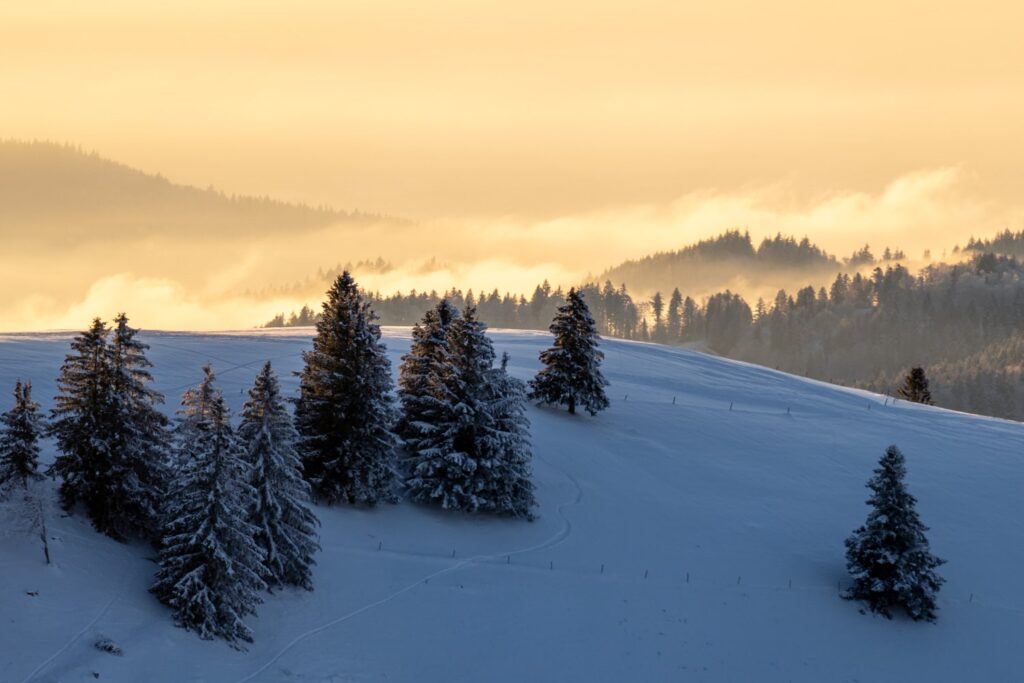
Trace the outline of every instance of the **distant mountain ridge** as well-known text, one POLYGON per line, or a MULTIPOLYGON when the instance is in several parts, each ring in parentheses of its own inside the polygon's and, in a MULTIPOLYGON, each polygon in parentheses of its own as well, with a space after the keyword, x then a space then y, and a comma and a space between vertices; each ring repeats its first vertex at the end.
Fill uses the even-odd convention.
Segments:
POLYGON ((767 287, 777 289, 788 281, 816 278, 823 282, 832 278, 842 270, 851 270, 875 264, 879 261, 900 261, 907 258, 902 250, 886 248, 878 260, 867 245, 846 258, 840 259, 813 243, 806 236, 800 239, 778 233, 773 237, 764 237, 756 248, 749 232, 733 229, 674 251, 660 252, 637 259, 628 260, 606 270, 592 280, 600 282, 624 283, 632 292, 647 296, 659 291, 667 294, 677 288, 682 292, 696 295, 728 288, 762 289, 767 287))
POLYGON ((630 290, 644 294, 656 291, 670 292, 676 288, 688 292, 725 287, 738 274, 754 282, 770 279, 781 270, 807 275, 827 275, 838 271, 841 265, 837 259, 814 244, 806 237, 799 239, 779 234, 772 238, 764 238, 756 248, 748 231, 730 230, 715 237, 703 240, 675 251, 661 252, 638 259, 628 260, 601 273, 596 279, 601 282, 626 283, 630 290))
POLYGON ((283 229, 302 230, 340 223, 351 223, 392 218, 284 202, 264 197, 229 195, 210 187, 206 189, 175 183, 158 174, 150 174, 71 145, 33 141, 0 141, 0 230, 6 236, 37 241, 66 243, 108 237, 139 237, 170 232, 185 237, 193 235, 252 235, 283 229))

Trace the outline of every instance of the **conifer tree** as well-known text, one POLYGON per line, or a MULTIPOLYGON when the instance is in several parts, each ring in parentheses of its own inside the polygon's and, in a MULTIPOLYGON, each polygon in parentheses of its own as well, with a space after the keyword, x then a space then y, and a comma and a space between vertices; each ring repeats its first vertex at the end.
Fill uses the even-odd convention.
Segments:
POLYGON ((412 500, 436 504, 446 509, 503 514, 529 517, 534 504, 530 467, 530 453, 523 399, 525 392, 521 384, 507 375, 505 368, 495 368, 493 347, 473 306, 467 306, 463 313, 452 318, 445 336, 446 362, 437 368, 433 396, 435 409, 428 414, 429 420, 417 420, 417 437, 408 453, 406 487, 412 500))
POLYGON ((404 439, 407 450, 417 451, 420 439, 434 431, 431 426, 447 418, 445 414, 450 408, 446 382, 451 365, 449 348, 448 329, 460 315, 447 299, 442 299, 435 307, 427 311, 422 321, 413 326, 410 351, 402 357, 399 380, 399 390, 402 412, 398 427, 400 436, 404 439))
POLYGON ((679 343, 681 336, 681 317, 682 297, 678 288, 675 288, 672 293, 668 307, 666 330, 669 343, 679 343))
POLYGON ((328 503, 341 502, 370 505, 383 501, 394 502, 396 440, 392 431, 396 416, 391 390, 390 366, 375 315, 347 270, 337 279, 328 292, 316 329, 312 350, 303 354, 305 365, 300 375, 300 395, 296 402, 295 419, 300 438, 298 447, 304 463, 305 475, 312 485, 314 495, 328 503))
POLYGON ((48 474, 61 476, 62 480, 59 491, 62 506, 70 511, 77 502, 82 502, 94 526, 105 534, 114 527, 109 512, 110 488, 109 474, 111 467, 113 422, 111 404, 109 330, 103 321, 96 317, 88 330, 75 337, 71 343, 71 352, 66 356, 58 378, 59 393, 55 400, 49 432, 55 437, 60 454, 48 470, 48 474))
POLYGON ((898 393, 901 398, 910 401, 929 405, 933 405, 932 399, 929 388, 929 383, 922 367, 913 367, 905 377, 903 385, 899 388, 898 393))
POLYGON ((50 431, 56 438, 60 454, 47 472, 61 476, 60 494, 62 505, 69 510, 81 501, 96 529, 120 541, 134 535, 154 540, 157 534, 159 502, 163 494, 166 475, 163 462, 167 420, 155 407, 164 399, 147 385, 152 379, 145 353, 147 346, 136 339, 137 330, 128 326, 126 315, 119 314, 113 332, 97 317, 89 329, 76 337, 61 369, 50 431))
POLYGON ((493 479, 497 483, 491 496, 493 512, 519 517, 533 518, 532 510, 536 505, 532 475, 532 450, 529 434, 530 423, 526 415, 527 389, 525 382, 511 376, 506 369, 509 359, 507 352, 502 357, 500 366, 493 371, 493 377, 489 386, 492 394, 492 416, 494 420, 495 450, 498 454, 497 474, 493 479))
POLYGON ((129 326, 127 316, 122 312, 116 317, 110 344, 110 406, 112 414, 110 488, 109 509, 110 535, 121 538, 134 535, 157 540, 159 533, 159 507, 165 491, 168 475, 165 465, 169 420, 155 407, 163 402, 163 396, 148 385, 153 381, 149 369, 152 365, 145 355, 149 347, 136 338, 138 330, 129 326))
POLYGON ((872 507, 865 524, 857 529, 846 541, 848 567, 854 582, 845 597, 866 602, 871 610, 891 618, 893 608, 902 608, 914 620, 935 620, 935 596, 944 580, 934 570, 945 562, 931 554, 925 533, 927 529, 920 520, 915 508, 916 500, 904 487, 905 458, 896 446, 889 446, 867 485, 874 493, 866 503, 872 507))
POLYGON ((242 419, 238 432, 246 460, 252 469, 252 483, 256 493, 255 504, 249 520, 257 527, 256 541, 264 553, 264 580, 271 586, 289 584, 313 590, 312 577, 313 554, 319 549, 316 532, 317 520, 309 507, 310 489, 302 474, 302 464, 294 446, 298 438, 290 416, 281 397, 278 381, 268 360, 257 376, 242 413, 242 419))
POLYGON ((22 383, 19 378, 14 387, 14 406, 0 417, 0 489, 13 485, 19 485, 27 491, 29 480, 38 478, 39 439, 43 432, 43 425, 38 403, 31 398, 31 382, 22 383))
POLYGON ((549 329, 555 337, 554 346, 541 352, 540 359, 544 366, 530 383, 530 398, 546 404, 566 405, 570 414, 574 414, 578 405, 593 415, 610 405, 603 389, 608 385, 600 370, 603 353, 597 349, 599 339, 594 321, 580 292, 571 288, 565 304, 560 307, 549 329))
POLYGON ((259 593, 267 587, 262 579, 264 552, 255 540, 259 530, 248 519, 257 495, 250 483, 251 469, 245 462, 222 395, 214 385, 215 375, 207 365, 202 384, 184 394, 176 436, 178 469, 167 502, 159 569, 152 592, 173 610, 176 623, 206 639, 220 637, 230 642, 252 640, 251 630, 241 621, 246 615, 253 614, 261 599, 259 593))

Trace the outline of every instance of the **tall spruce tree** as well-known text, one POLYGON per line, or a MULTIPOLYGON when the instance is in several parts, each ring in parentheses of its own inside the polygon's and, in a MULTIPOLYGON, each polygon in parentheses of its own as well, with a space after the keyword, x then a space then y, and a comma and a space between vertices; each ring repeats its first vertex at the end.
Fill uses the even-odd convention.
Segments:
POLYGON ((115 428, 112 414, 109 329, 103 321, 96 317, 88 330, 75 337, 71 343, 71 352, 66 356, 57 381, 59 390, 52 413, 49 433, 56 438, 59 454, 48 470, 48 474, 60 476, 62 480, 59 489, 61 504, 68 511, 81 501, 95 528, 104 533, 113 533, 115 523, 110 514, 111 483, 109 477, 114 444, 112 438, 115 428))
POLYGON ((251 642, 252 633, 242 620, 261 602, 260 592, 267 587, 262 578, 264 552, 256 540, 259 529, 248 520, 255 503, 256 493, 250 483, 251 469, 245 461, 221 393, 216 389, 214 372, 207 366, 200 386, 186 392, 182 401, 181 418, 175 434, 179 468, 167 501, 159 570, 152 591, 160 600, 172 608, 176 623, 206 639, 220 637, 233 643, 239 640, 251 642))
POLYGON ((492 398, 492 416, 494 420, 495 446, 498 463, 495 489, 491 495, 494 512, 533 519, 532 509, 536 506, 532 476, 532 451, 529 432, 530 423, 526 415, 527 389, 525 382, 511 376, 507 371, 508 353, 502 355, 500 366, 492 371, 492 377, 489 387, 492 398))
POLYGON ((164 399, 148 386, 151 378, 145 352, 148 347, 136 339, 137 330, 128 326, 127 316, 120 314, 112 331, 97 317, 89 329, 76 337, 62 367, 49 432, 56 437, 60 454, 47 472, 61 477, 60 495, 62 504, 68 511, 81 501, 96 529, 118 540, 136 536, 156 540, 159 502, 163 494, 166 475, 163 463, 167 421, 155 407, 164 399))
POLYGON ((392 430, 397 415, 391 393, 390 363, 387 358, 376 316, 347 270, 334 283, 328 292, 316 330, 312 350, 303 354, 305 366, 300 374, 300 395, 296 402, 295 419, 300 438, 298 447, 304 463, 305 475, 312 485, 314 495, 325 502, 373 505, 381 501, 392 502, 398 500, 393 490, 396 477, 396 440, 392 430))
POLYGON ((865 601, 871 610, 891 618, 893 608, 902 608, 912 619, 935 621, 935 597, 944 580, 934 570, 945 562, 931 554, 925 533, 927 529, 920 520, 915 509, 916 499, 907 491, 903 480, 906 472, 904 456, 896 446, 890 446, 885 452, 867 485, 873 493, 866 503, 872 507, 865 524, 857 529, 846 541, 848 568, 854 580, 853 585, 846 594, 846 598, 865 601))
POLYGON ((44 429, 38 403, 31 398, 31 382, 22 383, 19 378, 14 387, 14 406, 0 417, 0 490, 12 486, 18 486, 27 491, 29 481, 41 477, 38 473, 39 441, 44 429))
POLYGON ((111 455, 109 514, 111 535, 121 538, 134 535, 158 541, 160 521, 160 507, 169 475, 165 465, 169 420, 155 407, 164 401, 163 396, 149 386, 153 379, 149 370, 152 366, 146 355, 148 346, 137 339, 138 329, 129 326, 127 316, 122 312, 115 319, 110 342, 110 406, 113 425, 111 455))
POLYGON ((666 331, 668 342, 673 344, 679 342, 681 337, 681 317, 682 297, 678 288, 674 288, 669 303, 667 316, 666 331))
POLYGON ((405 487, 411 499, 420 502, 435 502, 445 508, 461 509, 466 506, 467 493, 462 490, 473 464, 456 454, 454 443, 457 429, 453 385, 453 368, 450 329, 461 316, 446 298, 425 313, 423 320, 413 327, 410 351, 402 357, 399 381, 399 389, 402 411, 399 428, 404 441, 406 457, 404 461, 405 487))
POLYGON ((319 548, 316 531, 317 519, 309 508, 310 488, 302 473, 302 463, 295 448, 298 436, 281 396, 278 381, 268 360, 257 376, 242 413, 242 419, 237 431, 247 461, 252 469, 252 483, 256 493, 255 504, 249 520, 257 527, 256 541, 264 553, 264 580, 271 586, 289 584, 312 590, 312 575, 313 556, 319 548))
POLYGON ((555 337, 554 346, 541 352, 540 359, 544 366, 530 383, 530 398, 546 404, 566 405, 570 414, 574 414, 578 405, 592 415, 610 405, 603 388, 608 385, 599 368, 604 356, 597 348, 599 340, 595 324, 581 293, 575 289, 570 289, 565 305, 561 305, 549 329, 555 337))
POLYGON ((898 393, 901 398, 910 401, 929 405, 933 405, 932 399, 929 388, 929 383, 927 379, 923 368, 919 367, 913 367, 905 377, 903 385, 899 388, 898 393))
POLYGON ((432 425, 445 419, 450 406, 446 382, 451 367, 448 331, 453 322, 460 316, 458 310, 445 298, 425 314, 423 320, 413 326, 410 351, 402 357, 399 380, 399 390, 402 412, 398 428, 408 450, 416 451, 420 440, 432 434, 432 425))
POLYGON ((430 422, 416 421, 417 437, 408 453, 406 487, 412 500, 439 505, 444 508, 530 517, 534 502, 530 468, 530 453, 524 407, 524 389, 501 368, 495 368, 493 347, 485 332, 486 326, 478 319, 475 308, 469 304, 461 315, 452 319, 446 333, 447 363, 438 369, 434 396, 436 409, 429 414, 430 422))

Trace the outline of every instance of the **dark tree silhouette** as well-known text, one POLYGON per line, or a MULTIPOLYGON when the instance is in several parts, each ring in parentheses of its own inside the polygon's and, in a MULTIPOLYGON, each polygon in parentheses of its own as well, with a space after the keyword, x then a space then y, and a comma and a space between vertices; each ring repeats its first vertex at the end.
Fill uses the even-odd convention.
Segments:
POLYGON ((31 398, 31 383, 17 380, 14 390, 14 406, 0 417, 0 489, 8 484, 20 484, 23 488, 27 488, 29 480, 38 478, 38 458, 40 449, 38 443, 43 431, 43 424, 38 403, 31 398))
POLYGON ((905 377, 903 385, 899 388, 898 393, 901 398, 910 401, 930 405, 934 404, 929 389, 929 383, 922 367, 913 367, 905 377))
POLYGON ((392 429, 396 416, 391 390, 390 364, 373 311, 348 272, 343 272, 328 291, 311 350, 303 354, 305 365, 300 374, 300 395, 296 403, 295 418, 300 438, 298 446, 305 465, 305 475, 312 485, 315 497, 329 503, 339 502, 370 505, 383 501, 395 502, 395 439, 392 429))
POLYGON ((914 620, 935 620, 935 596, 944 581, 934 570, 945 562, 931 554, 925 533, 927 529, 920 520, 915 509, 916 499, 907 491, 903 480, 906 472, 904 456, 896 446, 890 446, 885 452, 867 485, 873 492, 867 502, 872 508, 864 525, 858 528, 846 541, 848 568, 855 582, 846 594, 847 598, 866 602, 870 609, 891 618, 893 608, 901 608, 914 620))
POLYGON ((594 321, 580 291, 570 289, 565 305, 560 307, 549 329, 555 337, 554 346, 541 352, 540 359, 544 366, 530 383, 530 398, 546 404, 566 405, 570 414, 574 414, 579 404, 592 415, 610 405, 603 389, 608 385, 600 370, 603 353, 597 349, 599 339, 594 321))

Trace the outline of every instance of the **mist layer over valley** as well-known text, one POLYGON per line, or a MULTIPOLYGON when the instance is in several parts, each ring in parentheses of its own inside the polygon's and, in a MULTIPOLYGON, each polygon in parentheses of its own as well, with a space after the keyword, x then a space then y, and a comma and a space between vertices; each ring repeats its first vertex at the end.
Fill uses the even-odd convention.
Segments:
POLYGON ((69 146, 11 141, 0 143, 0 231, 6 247, 0 255, 0 284, 11 294, 0 307, 0 330, 78 328, 97 311, 122 308, 136 311, 139 323, 154 329, 210 329, 254 326, 280 313, 315 304, 332 272, 352 264, 366 290, 384 293, 457 289, 529 295, 545 279, 555 287, 608 279, 643 297, 677 288, 697 299, 727 288, 751 300, 808 284, 825 285, 840 269, 828 261, 795 263, 778 260, 736 262, 705 256, 674 270, 659 267, 664 255, 731 229, 749 231, 754 246, 777 235, 810 238, 816 247, 842 261, 869 242, 880 257, 885 246, 904 251, 910 265, 922 265, 925 249, 937 257, 974 234, 980 236, 1014 224, 1019 211, 986 200, 971 175, 953 167, 913 173, 897 178, 876 193, 841 189, 803 201, 794 200, 785 183, 742 191, 691 190, 669 204, 617 206, 543 219, 511 216, 395 217, 376 213, 289 204, 264 197, 228 196, 212 188, 201 190, 138 171, 69 146))

